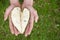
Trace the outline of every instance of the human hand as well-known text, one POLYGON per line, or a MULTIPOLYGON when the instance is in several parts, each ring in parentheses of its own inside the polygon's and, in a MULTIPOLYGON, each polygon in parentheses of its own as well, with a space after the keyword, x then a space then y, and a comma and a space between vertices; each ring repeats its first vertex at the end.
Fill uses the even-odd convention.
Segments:
POLYGON ((26 8, 29 9, 30 13, 30 17, 29 22, 26 29, 25 33, 25 37, 26 36, 30 35, 33 28, 34 19, 36 23, 38 20, 38 16, 37 12, 33 7, 33 0, 24 0, 23 4, 22 5, 22 9, 26 8))
POLYGON ((10 5, 6 10, 4 16, 4 21, 6 21, 9 15, 9 26, 12 34, 15 34, 17 36, 19 34, 20 34, 18 30, 16 29, 12 23, 11 16, 10 12, 11 12, 13 8, 17 6, 20 7, 20 4, 18 0, 10 0, 10 5))

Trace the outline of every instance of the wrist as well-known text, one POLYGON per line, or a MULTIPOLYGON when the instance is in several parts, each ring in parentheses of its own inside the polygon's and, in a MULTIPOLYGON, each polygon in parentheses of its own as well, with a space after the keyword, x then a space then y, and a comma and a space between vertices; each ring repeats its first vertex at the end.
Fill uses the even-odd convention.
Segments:
POLYGON ((19 0, 10 0, 10 4, 14 4, 19 3, 19 0))
POLYGON ((19 6, 20 8, 20 5, 19 0, 10 0, 10 5, 19 6))
POLYGON ((27 6, 28 5, 29 6, 33 6, 33 0, 24 0, 23 4, 27 6))

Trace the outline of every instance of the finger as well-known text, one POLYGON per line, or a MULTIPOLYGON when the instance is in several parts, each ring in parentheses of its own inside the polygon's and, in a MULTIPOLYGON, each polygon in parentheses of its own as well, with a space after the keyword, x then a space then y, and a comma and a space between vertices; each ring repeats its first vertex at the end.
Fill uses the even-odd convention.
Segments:
POLYGON ((16 35, 16 36, 20 33, 18 31, 13 24, 11 18, 10 14, 9 17, 9 24, 11 32, 11 33, 16 35))
POLYGON ((31 15, 29 23, 26 30, 25 35, 26 36, 30 35, 31 31, 32 31, 33 27, 34 18, 33 15, 31 15))
POLYGON ((33 14, 34 12, 34 19, 37 24, 38 19, 38 15, 36 10, 34 8, 33 14))
POLYGON ((4 21, 6 21, 11 11, 14 7, 15 6, 11 5, 6 9, 6 11, 4 15, 4 21))
POLYGON ((9 16, 9 25, 11 33, 14 34, 14 27, 12 23, 10 15, 9 16))
POLYGON ((28 7, 30 6, 26 7, 29 9, 30 13, 32 13, 34 17, 35 22, 39 21, 38 20, 38 15, 36 10, 32 7, 28 7))
POLYGON ((31 11, 30 9, 31 13, 33 13, 34 19, 36 23, 38 20, 38 15, 36 10, 32 7, 30 7, 31 11))
POLYGON ((28 35, 30 35, 33 28, 34 21, 34 17, 35 16, 31 15, 29 27, 28 35))
POLYGON ((24 6, 26 5, 22 4, 22 9, 26 8, 24 6))
POLYGON ((29 24, 28 23, 25 33, 26 38, 28 33, 29 28, 29 24))
POLYGON ((14 32, 17 37, 18 35, 19 34, 20 34, 18 30, 17 31, 16 27, 14 27, 14 32))

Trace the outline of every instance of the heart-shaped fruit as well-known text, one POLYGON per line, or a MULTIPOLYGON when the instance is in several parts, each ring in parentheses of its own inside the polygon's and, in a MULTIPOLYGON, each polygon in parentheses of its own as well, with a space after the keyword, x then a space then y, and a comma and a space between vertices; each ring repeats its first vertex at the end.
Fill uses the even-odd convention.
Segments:
POLYGON ((23 11, 22 12, 20 7, 15 7, 11 12, 11 16, 13 25, 14 25, 21 34, 23 34, 25 30, 29 20, 30 14, 29 10, 26 8, 25 7, 23 11))

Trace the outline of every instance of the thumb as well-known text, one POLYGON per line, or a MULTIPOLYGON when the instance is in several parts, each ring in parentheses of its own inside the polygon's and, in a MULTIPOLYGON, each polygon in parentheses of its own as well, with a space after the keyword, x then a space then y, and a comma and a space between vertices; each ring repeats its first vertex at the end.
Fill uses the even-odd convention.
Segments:
POLYGON ((38 15, 36 10, 33 8, 34 19, 37 24, 38 19, 38 15))
POLYGON ((35 18, 35 22, 37 23, 38 19, 37 15, 35 18))
POLYGON ((38 20, 38 15, 36 10, 34 13, 34 17, 36 24, 38 20))
POLYGON ((22 6, 22 11, 24 9, 25 5, 23 3, 22 6))
POLYGON ((6 21, 11 11, 14 7, 15 6, 11 5, 6 9, 4 16, 4 21, 6 21))

